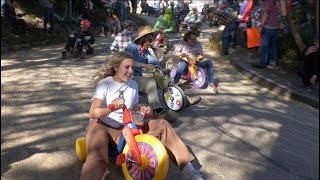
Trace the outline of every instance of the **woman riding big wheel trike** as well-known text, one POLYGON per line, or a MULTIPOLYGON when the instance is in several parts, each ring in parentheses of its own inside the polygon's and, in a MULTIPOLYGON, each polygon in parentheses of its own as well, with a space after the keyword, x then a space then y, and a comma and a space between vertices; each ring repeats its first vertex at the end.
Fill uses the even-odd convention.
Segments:
MULTIPOLYGON (((165 178, 168 170, 168 164, 169 162, 167 152, 160 140, 153 136, 147 134, 143 134, 141 128, 144 123, 144 118, 146 115, 146 110, 142 108, 140 112, 129 112, 124 104, 123 108, 123 123, 124 127, 118 144, 116 148, 109 147, 109 156, 116 157, 116 165, 122 165, 122 170, 124 175, 127 180, 132 179, 154 179, 161 180, 165 178)), ((76 139, 76 150, 77 156, 80 161, 86 161, 86 142, 85 137, 76 139)), ((115 104, 111 104, 107 107, 111 109, 114 108, 115 104)))
MULTIPOLYGON (((188 69, 187 73, 181 76, 182 78, 187 80, 191 80, 193 84, 196 88, 202 88, 206 81, 206 74, 203 68, 200 67, 196 65, 197 62, 203 59, 203 55, 202 57, 201 55, 194 58, 192 58, 187 55, 184 57, 182 57, 180 56, 181 59, 186 59, 188 63, 188 69)), ((175 68, 171 70, 171 77, 173 80, 176 74, 177 70, 177 69, 175 68)))

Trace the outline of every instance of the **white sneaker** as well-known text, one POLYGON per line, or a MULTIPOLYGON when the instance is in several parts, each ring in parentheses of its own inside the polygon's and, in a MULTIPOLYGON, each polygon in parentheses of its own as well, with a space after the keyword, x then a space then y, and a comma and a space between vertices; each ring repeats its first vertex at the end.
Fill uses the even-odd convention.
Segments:
POLYGON ((104 33, 99 33, 101 34, 98 36, 103 37, 106 35, 104 33))
POLYGON ((182 179, 185 180, 204 180, 200 174, 198 170, 194 169, 192 172, 191 176, 185 177, 183 174, 182 179))
POLYGON ((114 37, 116 35, 114 33, 110 36, 114 37))

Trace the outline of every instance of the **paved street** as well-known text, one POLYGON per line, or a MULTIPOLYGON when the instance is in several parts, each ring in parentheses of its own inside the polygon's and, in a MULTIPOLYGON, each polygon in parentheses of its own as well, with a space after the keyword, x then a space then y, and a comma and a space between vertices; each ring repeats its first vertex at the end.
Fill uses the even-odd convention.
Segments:
MULTIPOLYGON (((278 180, 319 179, 319 110, 292 100, 287 100, 271 94, 267 90, 244 76, 225 59, 218 56, 216 52, 207 52, 205 57, 213 60, 215 68, 215 77, 219 85, 220 94, 214 95, 205 89, 196 89, 191 86, 184 86, 186 93, 192 95, 198 94, 204 99, 195 106, 189 107, 177 113, 170 114, 178 119, 173 125, 196 159, 194 163, 206 180, 214 180, 278 180)), ((94 85, 91 78, 105 60, 112 39, 108 37, 98 38, 95 46, 95 55, 84 59, 60 59, 63 44, 52 45, 30 50, 1 55, 1 179, 20 180, 79 179, 82 163, 77 160, 74 146, 76 138, 84 136, 88 118, 88 111, 90 104, 90 99, 94 90, 94 85)), ((114 161, 111 161, 110 174, 110 179, 123 179, 120 169, 114 166, 114 161)), ((171 164, 167 179, 172 180, 179 179, 180 174, 177 168, 171 164)), ((204 44, 207 39, 201 38, 204 44)))

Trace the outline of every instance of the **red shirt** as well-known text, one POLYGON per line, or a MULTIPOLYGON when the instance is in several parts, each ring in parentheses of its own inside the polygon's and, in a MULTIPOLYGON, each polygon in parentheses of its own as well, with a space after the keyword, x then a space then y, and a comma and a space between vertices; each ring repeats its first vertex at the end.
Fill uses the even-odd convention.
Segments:
POLYGON ((280 1, 278 0, 263 0, 263 2, 261 10, 261 17, 265 14, 269 15, 264 26, 266 28, 271 28, 278 29, 280 25, 280 1))

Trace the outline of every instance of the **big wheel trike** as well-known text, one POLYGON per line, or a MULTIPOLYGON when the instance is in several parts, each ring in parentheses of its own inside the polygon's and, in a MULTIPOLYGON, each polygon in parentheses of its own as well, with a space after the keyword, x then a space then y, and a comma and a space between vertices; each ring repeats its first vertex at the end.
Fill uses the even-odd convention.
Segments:
POLYGON ((174 111, 178 111, 182 109, 187 105, 187 100, 186 96, 181 88, 173 83, 174 82, 171 75, 172 66, 167 64, 167 67, 163 69, 159 66, 154 66, 153 75, 153 76, 156 81, 159 88, 163 90, 163 96, 162 96, 165 103, 168 108, 174 111))
MULTIPOLYGON (((186 75, 182 75, 181 78, 188 80, 191 80, 193 84, 196 88, 202 88, 206 81, 206 74, 202 67, 196 66, 196 62, 203 59, 203 56, 198 56, 194 58, 192 58, 188 56, 186 56, 186 58, 188 62, 188 71, 186 75)), ((171 71, 171 75, 174 80, 174 76, 175 77, 177 69, 175 68, 174 67, 171 71)), ((181 56, 180 58, 182 58, 181 56)))
MULTIPOLYGON (((125 105, 123 108, 123 123, 124 127, 118 144, 116 149, 109 147, 109 156, 116 154, 116 164, 122 166, 122 170, 124 175, 127 180, 131 179, 144 180, 151 180, 149 179, 160 180, 165 179, 168 169, 168 164, 169 162, 167 152, 161 141, 153 136, 147 134, 143 134, 140 128, 144 123, 145 111, 135 112, 129 112, 125 105)), ((85 137, 76 139, 76 150, 77 156, 80 161, 86 161, 86 144, 85 137)), ((114 104, 110 104, 109 106, 114 104)))

